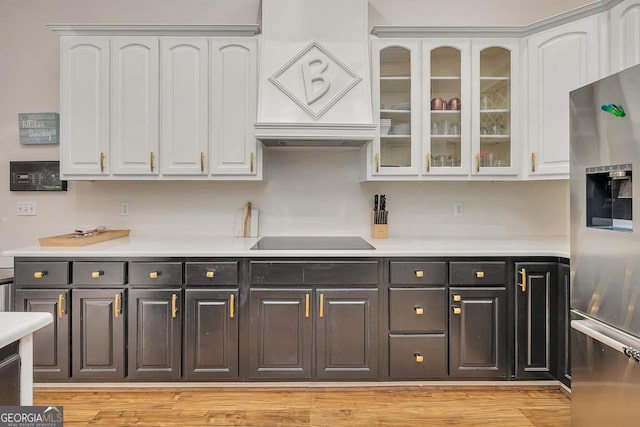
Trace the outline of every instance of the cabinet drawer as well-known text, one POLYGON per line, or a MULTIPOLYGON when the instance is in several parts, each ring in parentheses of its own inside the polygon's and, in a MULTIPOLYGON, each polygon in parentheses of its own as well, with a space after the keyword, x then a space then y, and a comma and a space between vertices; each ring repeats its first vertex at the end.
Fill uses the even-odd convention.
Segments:
POLYGON ((182 286, 182 263, 178 262, 129 262, 129 283, 132 285, 151 285, 174 286, 182 286))
POLYGON ((125 262, 82 262, 73 262, 73 281, 75 284, 90 285, 121 285, 125 284, 125 262))
POLYGON ((411 284, 428 285, 444 285, 446 282, 446 262, 416 262, 390 261, 390 284, 403 284, 407 285, 411 284))
POLYGON ((389 374, 392 379, 415 379, 442 378, 447 376, 447 357, 446 338, 445 334, 429 335, 424 334, 416 335, 404 335, 390 334, 389 339, 389 374))
POLYGON ((230 285, 238 285, 238 279, 239 263, 235 261, 223 262, 187 262, 186 267, 185 282, 187 286, 230 285))
POLYGON ((501 261, 495 262, 450 262, 450 274, 449 279, 450 285, 505 285, 506 281, 505 272, 505 262, 501 261))
POLYGON ((378 285, 378 261, 314 261, 310 262, 292 261, 251 261, 250 266, 250 284, 256 285, 378 285))
POLYGON ((442 332, 446 330, 447 308, 447 298, 445 288, 391 288, 389 292, 389 327, 392 332, 442 332))
POLYGON ((28 261, 24 262, 17 262, 15 268, 15 281, 16 285, 65 285, 69 284, 70 275, 69 262, 63 261, 42 262, 36 261, 28 261))

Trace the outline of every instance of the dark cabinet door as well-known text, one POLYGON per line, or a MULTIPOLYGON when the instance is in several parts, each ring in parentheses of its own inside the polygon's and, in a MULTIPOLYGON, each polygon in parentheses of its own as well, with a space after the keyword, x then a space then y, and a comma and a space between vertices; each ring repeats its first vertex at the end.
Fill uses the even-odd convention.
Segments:
POLYGON ((251 289, 249 305, 249 339, 248 376, 252 379, 311 379, 312 345, 311 289, 271 289, 267 290, 251 289))
POLYGON ((237 304, 238 290, 186 289, 185 294, 185 326, 184 349, 184 378, 191 380, 235 379, 238 377, 238 327, 237 304))
POLYGON ((557 354, 557 379, 564 383, 565 385, 570 386, 571 382, 571 354, 570 307, 570 269, 569 265, 563 264, 559 264, 558 269, 558 301, 557 354))
POLYGON ((181 335, 182 315, 181 304, 182 300, 181 290, 161 289, 130 289, 128 303, 128 378, 136 380, 174 380, 180 378, 181 354, 181 335))
POLYGON ((554 378, 556 373, 556 354, 557 302, 557 263, 516 263, 515 291, 516 301, 516 369, 515 373, 517 379, 554 378))
POLYGON ((450 310, 449 314, 450 332, 450 377, 497 378, 507 378, 507 354, 506 343, 507 331, 506 288, 450 288, 450 310))
POLYGON ((20 381, 21 359, 19 355, 19 342, 17 341, 0 349, 0 406, 20 406, 20 381))
POLYGON ((72 300, 73 313, 72 320, 72 352, 73 356, 72 375, 73 379, 99 380, 106 379, 115 380, 124 378, 125 347, 124 336, 124 313, 122 308, 124 289, 73 289, 72 294, 72 300))
POLYGON ((316 376, 320 379, 369 379, 378 378, 378 289, 317 289, 315 300, 317 304, 316 345, 316 376))
POLYGON ((15 305, 16 311, 29 312, 47 312, 52 314, 53 318, 52 323, 34 332, 33 337, 33 352, 34 378, 35 382, 44 381, 61 380, 69 378, 70 368, 70 362, 69 345, 70 341, 69 300, 69 289, 18 289, 15 293, 15 305))

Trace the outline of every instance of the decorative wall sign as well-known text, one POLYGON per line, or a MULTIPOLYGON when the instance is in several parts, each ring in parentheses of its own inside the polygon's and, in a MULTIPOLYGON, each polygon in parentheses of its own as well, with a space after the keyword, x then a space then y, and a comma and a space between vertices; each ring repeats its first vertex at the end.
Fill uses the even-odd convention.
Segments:
POLYGON ((318 42, 314 40, 279 69, 269 80, 312 117, 317 120, 362 79, 357 75, 345 64, 318 42))
POLYGON ((59 113, 18 113, 19 135, 20 144, 55 144, 59 143, 59 113))

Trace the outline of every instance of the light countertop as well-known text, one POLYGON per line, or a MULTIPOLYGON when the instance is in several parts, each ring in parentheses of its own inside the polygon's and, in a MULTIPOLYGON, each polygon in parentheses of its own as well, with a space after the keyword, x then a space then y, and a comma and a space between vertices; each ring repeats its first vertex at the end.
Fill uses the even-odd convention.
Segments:
POLYGON ((26 336, 51 323, 53 320, 51 313, 39 312, 0 312, 0 325, 3 325, 0 329, 0 348, 4 347, 26 336))
POLYGON ((209 236, 157 237, 133 236, 76 248, 53 248, 34 246, 4 251, 1 255, 16 257, 89 257, 93 258, 126 257, 287 257, 389 257, 448 256, 545 256, 569 258, 569 240, 568 236, 556 237, 472 238, 403 238, 375 239, 364 237, 377 249, 371 250, 250 250, 259 238, 238 238, 209 236))

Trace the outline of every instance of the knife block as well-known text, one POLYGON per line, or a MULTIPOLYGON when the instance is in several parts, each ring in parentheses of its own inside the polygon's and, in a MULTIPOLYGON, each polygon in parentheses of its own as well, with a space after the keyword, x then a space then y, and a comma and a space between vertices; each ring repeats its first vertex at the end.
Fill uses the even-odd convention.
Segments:
POLYGON ((371 237, 377 239, 388 239, 388 224, 375 224, 374 221, 375 215, 375 211, 372 211, 371 216, 371 237))

